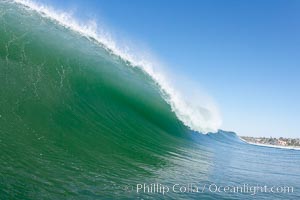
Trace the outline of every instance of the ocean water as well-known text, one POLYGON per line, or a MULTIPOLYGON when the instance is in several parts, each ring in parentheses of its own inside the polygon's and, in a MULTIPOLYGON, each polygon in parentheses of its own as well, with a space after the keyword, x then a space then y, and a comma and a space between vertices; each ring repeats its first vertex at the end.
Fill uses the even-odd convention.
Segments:
POLYGON ((216 133, 203 134, 193 130, 175 111, 173 103, 165 97, 165 92, 149 72, 137 67, 94 38, 85 36, 40 13, 12 1, 0 1, 0 199, 300 199, 300 151, 294 150, 255 146, 242 142, 235 133, 220 130, 216 133), (234 187, 241 188, 235 191, 234 187))

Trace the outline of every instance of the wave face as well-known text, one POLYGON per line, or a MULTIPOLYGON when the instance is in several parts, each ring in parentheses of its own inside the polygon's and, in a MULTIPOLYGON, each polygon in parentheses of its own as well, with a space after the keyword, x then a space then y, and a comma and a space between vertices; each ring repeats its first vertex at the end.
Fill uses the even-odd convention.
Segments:
POLYGON ((153 63, 144 58, 144 56, 137 56, 129 51, 128 47, 120 48, 110 36, 104 30, 98 31, 97 28, 97 24, 90 21, 88 25, 79 23, 71 17, 68 13, 62 12, 58 12, 53 9, 37 4, 29 0, 14 0, 14 2, 21 4, 32 10, 36 11, 44 17, 51 19, 63 26, 72 30, 83 36, 96 42, 104 48, 127 62, 132 67, 138 67, 148 74, 157 85, 160 90, 165 101, 170 105, 172 110, 176 115, 178 119, 191 129, 202 133, 217 132, 217 131, 221 124, 221 119, 218 110, 211 100, 206 100, 203 98, 199 99, 202 104, 196 103, 195 98, 193 101, 177 90, 174 89, 169 83, 163 74, 153 67, 153 63))
MULTIPOLYGON (((299 169, 300 157, 298 151, 286 150, 277 150, 245 144, 233 133, 221 131, 215 134, 202 135, 192 131, 186 121, 174 109, 178 108, 172 100, 161 96, 174 94, 164 88, 162 82, 143 68, 133 67, 131 60, 125 59, 92 37, 88 37, 23 6, 9 1, 0 1, 0 8, 0 174, 0 194, 3 199, 130 199, 136 198, 155 199, 163 199, 167 197, 174 199, 192 199, 200 197, 204 199, 253 199, 250 194, 223 194, 207 192, 201 193, 168 193, 165 197, 161 194, 128 192, 123 189, 142 183, 181 184, 195 183, 238 184, 273 184, 279 183, 299 187, 299 169), (262 172, 268 176, 261 176, 262 172), (281 170, 288 169, 286 173, 281 170)), ((270 197, 278 198, 288 194, 261 194, 257 195, 262 199, 270 197)), ((300 197, 296 192, 287 196, 293 198, 300 197)))

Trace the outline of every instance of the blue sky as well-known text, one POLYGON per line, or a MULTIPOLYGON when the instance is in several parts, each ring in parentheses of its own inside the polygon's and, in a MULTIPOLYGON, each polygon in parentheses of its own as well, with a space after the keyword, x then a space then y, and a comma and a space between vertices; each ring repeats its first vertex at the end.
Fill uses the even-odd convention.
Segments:
POLYGON ((99 0, 95 1, 75 0, 38 0, 41 2, 66 11, 73 10, 78 17, 87 19, 91 18, 105 24, 112 31, 118 33, 118 37, 122 36, 150 48, 152 52, 168 66, 168 70, 189 77, 215 99, 221 112, 223 121, 222 129, 234 131, 241 135, 260 136, 269 136, 300 137, 300 11, 300 1, 282 0, 256 0, 198 1, 186 0, 178 1, 156 0, 99 0))

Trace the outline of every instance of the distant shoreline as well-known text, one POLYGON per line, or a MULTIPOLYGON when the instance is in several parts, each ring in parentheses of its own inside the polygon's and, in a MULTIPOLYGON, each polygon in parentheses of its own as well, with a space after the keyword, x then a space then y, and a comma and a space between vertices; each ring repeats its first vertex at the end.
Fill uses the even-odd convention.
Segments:
MULTIPOLYGON (((245 142, 249 144, 260 146, 267 147, 276 148, 285 149, 296 150, 300 150, 300 146, 284 145, 278 145, 274 144, 264 143, 262 143, 266 141, 263 139, 269 139, 263 137, 259 138, 243 136, 239 136, 240 139, 245 142), (263 140, 263 142, 259 142, 262 140, 263 140)), ((278 141, 281 139, 273 138, 272 138, 273 140, 278 141)), ((284 138, 282 139, 286 140, 288 139, 284 138)), ((300 139, 296 139, 294 140, 298 140, 300 139)))

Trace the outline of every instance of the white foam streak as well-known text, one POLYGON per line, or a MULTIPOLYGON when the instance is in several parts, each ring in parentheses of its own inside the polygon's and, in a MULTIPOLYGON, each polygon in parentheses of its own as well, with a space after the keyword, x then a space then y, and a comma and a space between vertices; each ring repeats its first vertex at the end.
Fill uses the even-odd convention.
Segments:
POLYGON ((137 56, 137 54, 130 53, 127 47, 123 49, 117 45, 115 41, 105 32, 97 27, 97 23, 93 21, 83 24, 81 24, 77 21, 69 14, 65 12, 59 12, 53 9, 36 3, 30 0, 12 0, 15 2, 23 5, 30 9, 38 12, 44 17, 50 18, 65 27, 77 32, 86 37, 95 39, 98 42, 111 52, 125 60, 129 61, 134 66, 139 67, 152 77, 155 82, 160 86, 160 89, 163 94, 164 98, 171 106, 172 110, 181 121, 192 130, 204 133, 217 131, 221 124, 220 116, 217 108, 211 103, 204 105, 198 105, 192 102, 198 99, 190 99, 186 98, 169 83, 163 74, 156 71, 153 63, 146 59, 137 56))

